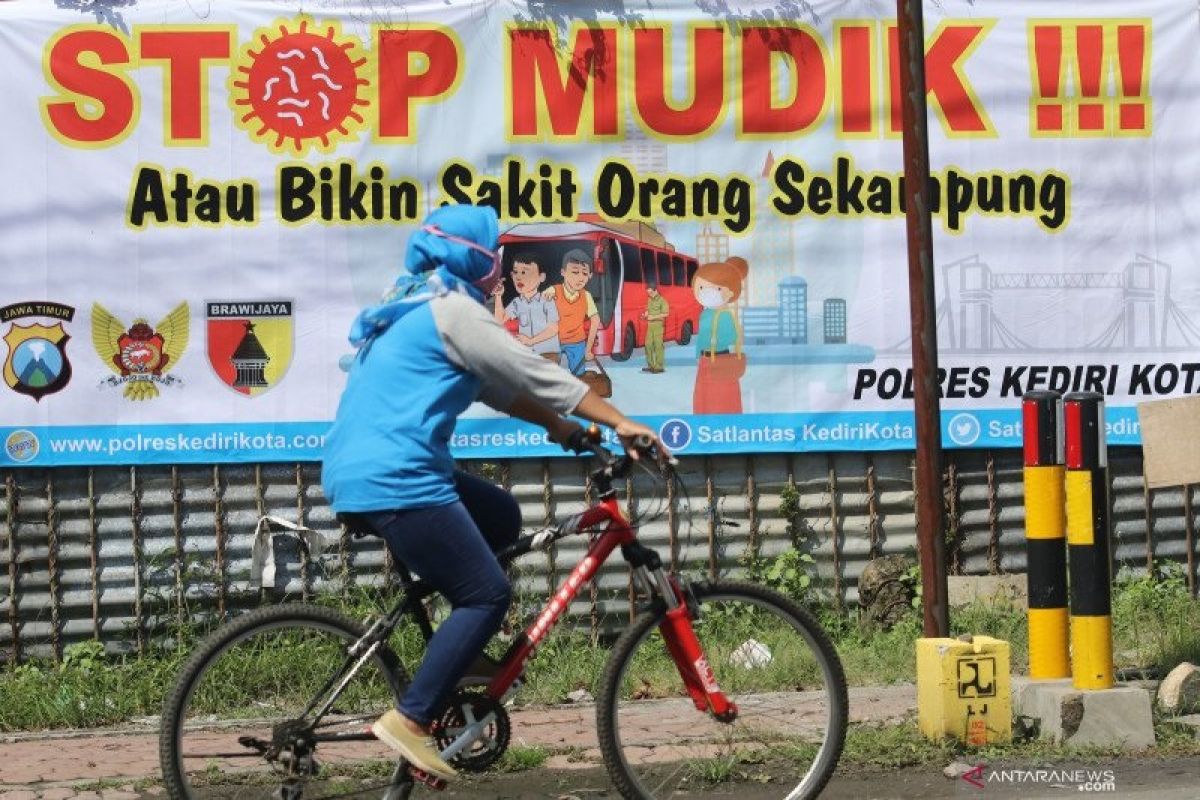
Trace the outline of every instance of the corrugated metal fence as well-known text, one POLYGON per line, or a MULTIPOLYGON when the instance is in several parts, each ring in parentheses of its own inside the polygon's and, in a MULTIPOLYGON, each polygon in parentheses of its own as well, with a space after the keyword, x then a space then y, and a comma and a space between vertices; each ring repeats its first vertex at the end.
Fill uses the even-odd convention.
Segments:
MULTIPOLYGON (((67 644, 95 637, 114 649, 141 650, 170 623, 200 613, 221 615, 267 600, 383 583, 390 567, 380 541, 354 540, 340 531, 321 495, 316 463, 236 466, 14 470, 3 472, 5 509, 0 528, 0 661, 39 654, 59 657, 67 644), (250 559, 256 520, 267 512, 320 530, 328 544, 324 554, 310 561, 294 541, 276 539, 280 563, 275 587, 259 593, 250 586, 250 559)), ((686 493, 639 476, 625 485, 625 503, 641 520, 640 537, 680 568, 694 573, 725 574, 739 570, 752 553, 769 558, 795 546, 813 553, 822 587, 836 603, 854 603, 858 576, 870 558, 883 554, 916 554, 911 453, 722 456, 685 458, 680 468, 686 493)), ((1024 571, 1021 455, 1016 451, 959 451, 948 453, 946 476, 948 560, 952 574, 979 574, 1024 571)), ((1186 559, 1185 512, 1181 491, 1146 492, 1142 479, 1140 449, 1114 449, 1110 454, 1116 563, 1144 569, 1154 558, 1186 559)), ((591 492, 583 460, 561 458, 464 465, 513 490, 529 530, 582 509, 591 492)), ((627 568, 612 561, 571 611, 578 621, 627 619, 632 598, 627 568)), ((518 586, 531 597, 551 589, 582 555, 586 540, 564 540, 553 552, 524 558, 518 586)))

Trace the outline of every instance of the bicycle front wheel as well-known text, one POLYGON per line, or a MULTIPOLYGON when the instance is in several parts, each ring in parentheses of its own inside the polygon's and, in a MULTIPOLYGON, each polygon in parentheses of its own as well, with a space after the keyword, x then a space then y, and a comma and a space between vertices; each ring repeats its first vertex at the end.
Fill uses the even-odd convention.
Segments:
POLYGON ((848 712, 847 688, 841 664, 828 637, 808 612, 777 592, 750 583, 713 581, 692 585, 699 612, 692 625, 722 692, 737 705, 736 714, 725 722, 695 708, 658 628, 666 612, 660 608, 641 614, 619 638, 602 674, 597 710, 598 737, 607 770, 626 800, 651 800, 752 783, 759 787, 778 787, 777 797, 795 800, 817 796, 835 768, 844 742, 848 712))
POLYGON ((184 667, 164 706, 160 736, 160 763, 168 792, 176 800, 199 798, 280 797, 292 799, 339 794, 352 780, 358 789, 364 780, 386 786, 396 760, 389 749, 376 741, 365 741, 367 727, 378 715, 397 704, 406 678, 393 652, 384 645, 367 657, 352 658, 347 651, 365 632, 360 624, 328 608, 301 604, 288 604, 255 610, 217 630, 199 646, 184 667))

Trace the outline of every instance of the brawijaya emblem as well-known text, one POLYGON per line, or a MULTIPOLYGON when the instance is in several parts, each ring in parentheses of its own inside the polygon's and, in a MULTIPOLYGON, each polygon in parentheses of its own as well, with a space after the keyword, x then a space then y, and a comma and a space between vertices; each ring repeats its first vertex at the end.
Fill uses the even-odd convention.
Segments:
POLYGON ((271 301, 215 301, 206 303, 206 331, 209 362, 222 382, 236 392, 250 398, 259 395, 278 384, 291 362, 293 350, 293 302, 286 300, 271 301))
POLYGON ((138 318, 128 327, 98 303, 94 303, 92 310, 92 333, 95 350, 104 362, 116 375, 104 381, 111 386, 125 385, 124 397, 134 400, 144 400, 159 396, 158 386, 180 383, 178 378, 167 374, 178 362, 188 343, 190 318, 186 302, 180 304, 152 328, 145 319, 138 318))

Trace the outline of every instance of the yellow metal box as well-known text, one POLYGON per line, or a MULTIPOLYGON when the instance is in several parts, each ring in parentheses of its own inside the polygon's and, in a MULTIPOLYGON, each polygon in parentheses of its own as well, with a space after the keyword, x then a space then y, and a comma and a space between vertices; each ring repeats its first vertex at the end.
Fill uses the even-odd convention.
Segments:
POLYGON ((923 734, 930 739, 952 737, 973 746, 1010 741, 1011 735, 1010 649, 1008 642, 984 636, 975 636, 972 641, 946 638, 923 638, 917 640, 917 677, 919 726, 923 734))

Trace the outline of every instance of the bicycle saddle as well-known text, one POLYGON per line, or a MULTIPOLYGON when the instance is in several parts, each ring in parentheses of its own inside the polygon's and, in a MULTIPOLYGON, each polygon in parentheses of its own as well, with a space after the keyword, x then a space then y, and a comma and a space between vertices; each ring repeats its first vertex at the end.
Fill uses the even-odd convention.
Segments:
POLYGON ((363 515, 347 512, 336 514, 336 520, 347 529, 347 532, 355 538, 361 538, 367 536, 373 536, 377 535, 374 529, 363 515))

